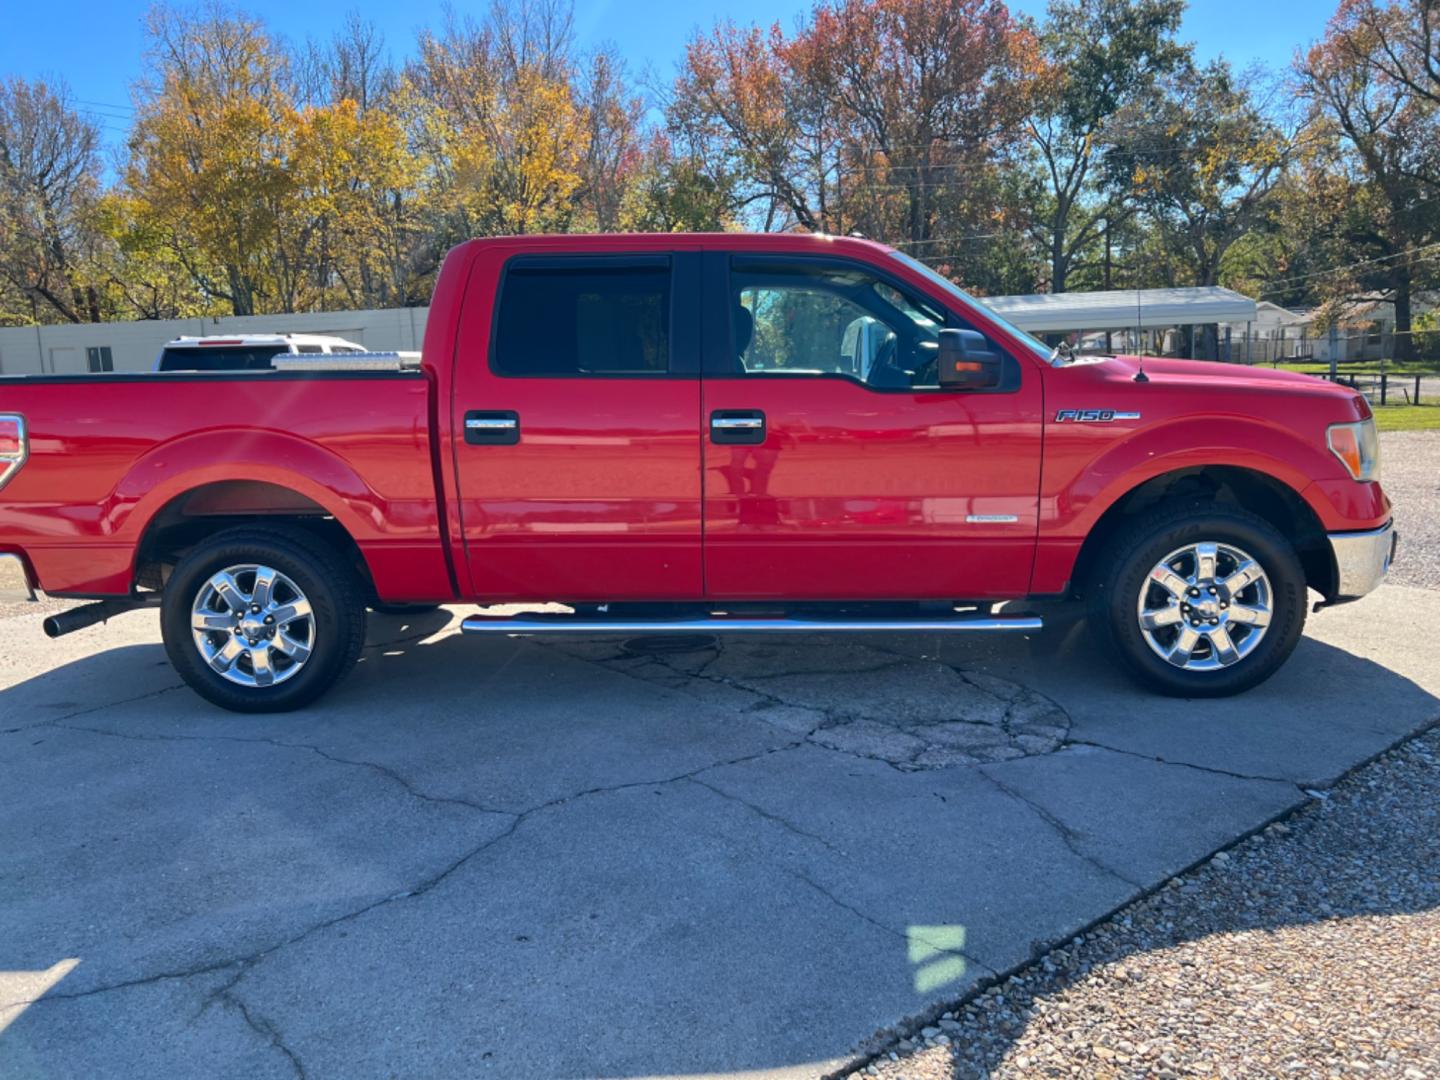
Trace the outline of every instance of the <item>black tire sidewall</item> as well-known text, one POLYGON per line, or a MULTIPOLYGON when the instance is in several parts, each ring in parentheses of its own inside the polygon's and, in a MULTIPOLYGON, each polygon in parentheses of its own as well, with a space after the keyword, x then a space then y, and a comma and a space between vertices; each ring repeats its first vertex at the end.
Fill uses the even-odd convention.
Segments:
POLYGON ((207 700, 223 708, 240 712, 279 712, 303 707, 324 693, 353 663, 364 635, 364 606, 348 573, 330 551, 308 537, 240 531, 220 535, 182 557, 166 584, 161 616, 163 638, 169 660, 188 685, 207 700), (250 563, 270 565, 294 581, 310 602, 315 620, 315 647, 302 669, 288 680, 270 687, 247 687, 229 681, 208 666, 193 643, 190 613, 196 596, 210 576, 226 567, 250 563))
POLYGON ((1292 545, 1269 522, 1243 511, 1215 507, 1156 514, 1114 539, 1107 560, 1114 574, 1097 592, 1095 617, 1102 622, 1118 660, 1147 686, 1173 696, 1216 697, 1239 693, 1263 682, 1283 664, 1297 644, 1304 627, 1307 598, 1306 576, 1292 545), (1272 622, 1255 650, 1230 668, 1211 671, 1185 671, 1165 661, 1150 648, 1139 626, 1136 609, 1142 585, 1152 568, 1169 553, 1198 541, 1215 541, 1236 546, 1258 561, 1268 577, 1272 592, 1272 622))

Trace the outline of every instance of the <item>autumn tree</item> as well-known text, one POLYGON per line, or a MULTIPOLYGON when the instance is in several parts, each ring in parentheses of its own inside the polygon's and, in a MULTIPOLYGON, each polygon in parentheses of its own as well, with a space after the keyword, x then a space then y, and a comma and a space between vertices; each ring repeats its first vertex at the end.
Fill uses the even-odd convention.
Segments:
MULTIPOLYGON (((1123 190, 1143 215, 1173 284, 1212 285, 1220 283, 1222 267, 1233 245, 1251 231, 1264 226, 1275 205, 1269 196, 1283 177, 1293 149, 1293 133, 1277 119, 1276 110, 1251 90, 1259 78, 1237 79, 1227 63, 1219 59, 1198 70, 1187 64, 1140 96, 1116 117, 1104 158, 1109 183, 1123 190)), ((1191 353, 1213 358, 1218 354, 1214 328, 1208 326, 1199 345, 1192 342, 1191 353)))
POLYGON ((723 23, 691 40, 668 103, 666 119, 678 145, 741 181, 740 199, 756 223, 768 228, 792 225, 827 232, 858 232, 905 245, 925 257, 929 248, 960 235, 994 231, 999 224, 991 197, 1003 150, 1019 136, 1036 66, 1033 39, 997 0, 822 0, 795 34, 723 23))
POLYGON ((1033 229, 1048 261, 1048 287, 1051 292, 1065 292, 1072 272, 1087 258, 1092 268, 1102 264, 1095 250, 1133 209, 1123 190, 1103 185, 1099 164, 1108 126, 1117 114, 1187 59, 1189 49, 1174 40, 1185 5, 1184 0, 1052 0, 1039 40, 1044 69, 1037 85, 1037 105, 1026 124, 1030 147, 1040 167, 1033 229))
POLYGON ((809 126, 811 118, 802 106, 794 73, 782 59, 786 40, 779 28, 740 27, 727 22, 691 40, 665 108, 672 139, 686 158, 702 164, 718 187, 721 175, 737 179, 737 210, 755 210, 753 222, 766 230, 793 224, 815 231, 844 231, 845 223, 833 217, 826 202, 828 163, 833 151, 827 131, 809 126))
POLYGON ((1431 244, 1440 241, 1440 216, 1435 191, 1440 181, 1440 114, 1427 73, 1433 54, 1403 43, 1429 41, 1433 5, 1417 4, 1379 8, 1369 3, 1345 2, 1329 24, 1325 37, 1296 64, 1300 90, 1311 106, 1311 130, 1317 139, 1331 141, 1335 148, 1329 159, 1329 186, 1342 194, 1329 202, 1331 229, 1316 233, 1320 244, 1333 250, 1336 235, 1349 239, 1340 266, 1354 262, 1354 273, 1329 276, 1322 284, 1333 296, 1344 287, 1393 302, 1395 313, 1395 353, 1401 359, 1412 356, 1413 295, 1420 282, 1433 275, 1431 244))
POLYGON ((1440 7, 1435 0, 1394 0, 1382 3, 1371 0, 1344 0, 1332 24, 1342 33, 1329 35, 1330 44, 1348 57, 1350 62, 1368 67, 1433 106, 1440 105, 1440 7))
POLYGON ((99 134, 95 126, 68 105, 66 86, 11 78, 0 81, 0 321, 97 321, 104 316, 100 294, 86 271, 96 239, 94 213, 100 190, 99 134))
POLYGON ((309 41, 295 61, 298 96, 305 103, 319 106, 349 100, 363 113, 375 108, 385 109, 390 105, 398 85, 398 72, 389 59, 384 35, 375 24, 352 11, 327 43, 309 41))
POLYGON ((417 249, 423 247, 423 192, 417 188, 419 166, 408 148, 403 128, 393 115, 381 109, 362 110, 357 100, 347 97, 325 106, 309 106, 286 117, 290 129, 287 164, 289 186, 276 210, 282 232, 293 242, 282 249, 294 255, 281 262, 278 277, 289 284, 284 296, 292 310, 316 305, 367 308, 423 303, 428 295, 428 275, 439 252, 417 259, 417 249))
POLYGON ((144 203, 157 226, 169 229, 171 247, 204 293, 225 300, 239 316, 274 308, 288 287, 275 276, 294 241, 284 233, 281 212, 290 183, 286 168, 287 120, 293 109, 284 54, 258 21, 213 5, 197 15, 159 6, 147 18, 153 76, 139 89, 138 111, 125 178, 127 189, 144 203))
POLYGON ((199 289, 187 263, 178 256, 172 231, 143 200, 119 187, 106 192, 96 205, 94 216, 95 227, 102 239, 92 263, 92 274, 107 298, 112 318, 149 320, 185 318, 220 312, 218 306, 199 289))
POLYGON ((556 0, 496 1, 482 20, 451 18, 441 34, 422 33, 417 57, 404 69, 402 109, 413 141, 431 172, 443 229, 454 239, 472 235, 563 231, 578 221, 614 222, 618 210, 623 173, 633 162, 639 108, 624 86, 620 64, 607 52, 585 59, 576 55, 568 5, 556 0))
POLYGON ((574 196, 581 209, 579 221, 587 229, 604 232, 620 229, 627 192, 637 176, 644 156, 644 102, 627 84, 624 64, 611 48, 597 51, 579 66, 576 90, 585 129, 585 152, 578 169, 582 181, 574 196))
POLYGON ((644 232, 720 231, 735 226, 739 203, 734 176, 693 154, 678 153, 668 135, 655 131, 642 149, 639 163, 627 186, 620 217, 622 228, 644 232))

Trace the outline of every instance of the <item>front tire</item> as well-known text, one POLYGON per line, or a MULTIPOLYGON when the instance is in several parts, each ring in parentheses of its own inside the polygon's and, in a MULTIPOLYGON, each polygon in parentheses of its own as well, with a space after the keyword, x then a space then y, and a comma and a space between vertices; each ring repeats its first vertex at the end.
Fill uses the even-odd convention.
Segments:
POLYGON ((1144 685, 1169 696, 1200 698, 1229 696, 1250 689, 1267 679, 1286 661, 1300 639, 1306 616, 1306 578, 1294 546, 1266 520, 1239 508, 1210 504, 1168 505, 1143 515, 1114 536, 1101 554, 1089 590, 1089 624, 1122 668, 1144 685))
POLYGON ((184 555, 167 581, 161 615, 163 642, 172 665, 190 687, 207 700, 230 711, 251 713, 280 712, 301 708, 317 699, 354 665, 365 638, 366 602, 354 572, 336 552, 310 533, 293 527, 275 526, 261 530, 247 526, 218 533, 184 555))

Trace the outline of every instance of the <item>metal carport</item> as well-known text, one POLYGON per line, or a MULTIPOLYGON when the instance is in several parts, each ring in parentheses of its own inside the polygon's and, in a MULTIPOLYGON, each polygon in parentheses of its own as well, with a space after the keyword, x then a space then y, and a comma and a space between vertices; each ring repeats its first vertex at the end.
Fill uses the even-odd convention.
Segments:
POLYGON ((1253 322, 1256 317, 1256 301, 1236 292, 1216 286, 986 297, 980 301, 1017 326, 1033 333, 1165 328, 1186 325, 1253 322))

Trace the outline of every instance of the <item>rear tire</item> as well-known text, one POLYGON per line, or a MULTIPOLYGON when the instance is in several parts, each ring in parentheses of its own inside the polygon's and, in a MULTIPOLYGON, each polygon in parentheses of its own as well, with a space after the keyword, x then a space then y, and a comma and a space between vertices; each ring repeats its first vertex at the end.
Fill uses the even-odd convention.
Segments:
POLYGON ((1306 576, 1292 544, 1266 520, 1233 506, 1202 504, 1165 504, 1127 525, 1104 546, 1087 590, 1090 627, 1119 665, 1144 686, 1170 696, 1200 698, 1231 696, 1256 686, 1278 670, 1298 644, 1306 618, 1306 576))
POLYGON ((366 601, 356 574, 334 550, 303 529, 276 525, 262 529, 243 527, 217 533, 184 555, 166 583, 161 615, 163 641, 173 667, 193 690, 210 702, 231 711, 253 713, 290 711, 314 702, 354 665, 365 639, 366 601))

